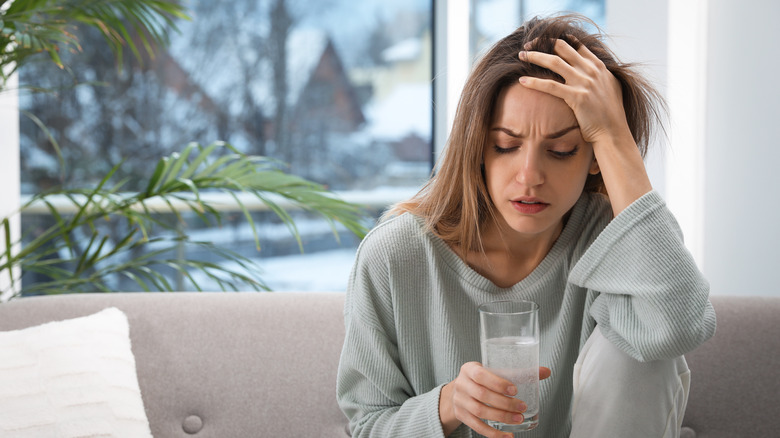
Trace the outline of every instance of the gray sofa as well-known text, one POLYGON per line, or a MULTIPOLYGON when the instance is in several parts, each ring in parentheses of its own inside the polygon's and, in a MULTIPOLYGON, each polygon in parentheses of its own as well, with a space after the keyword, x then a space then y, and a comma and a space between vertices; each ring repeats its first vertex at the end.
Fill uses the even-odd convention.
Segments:
MULTIPOLYGON (((49 321, 84 316, 111 306, 119 308, 128 316, 133 353, 145 409, 154 437, 265 437, 288 436, 345 437, 347 424, 335 400, 336 369, 344 334, 342 293, 146 293, 86 294, 17 299, 0 305, 0 331, 23 328, 49 321)), ((775 413, 780 401, 780 298, 713 296, 712 301, 718 314, 718 331, 714 338, 687 357, 692 373, 692 389, 681 437, 780 437, 780 417, 775 413)))

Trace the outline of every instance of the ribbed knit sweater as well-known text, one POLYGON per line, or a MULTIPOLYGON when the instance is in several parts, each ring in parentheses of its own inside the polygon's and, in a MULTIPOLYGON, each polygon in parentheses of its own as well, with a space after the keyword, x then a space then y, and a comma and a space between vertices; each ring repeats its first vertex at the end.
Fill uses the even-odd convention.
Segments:
MULTIPOLYGON (((540 306, 540 365, 551 368, 553 376, 541 382, 540 425, 522 437, 568 437, 571 427, 572 370, 580 350, 597 323, 605 337, 640 362, 679 356, 695 348, 715 333, 715 313, 708 299, 709 287, 683 243, 681 231, 659 194, 651 191, 612 219, 611 207, 604 196, 584 193, 573 208, 564 229, 545 258, 533 272, 511 288, 500 288, 472 269, 443 241, 425 229, 422 219, 407 213, 388 220, 375 227, 361 243, 348 285, 345 308, 346 337, 339 366, 337 388, 339 404, 350 421, 354 437, 443 437, 438 408, 441 387, 456 378, 463 363, 481 360, 477 308, 483 302, 505 299, 534 300, 540 306)), ((463 424, 450 437, 479 436, 463 424)))

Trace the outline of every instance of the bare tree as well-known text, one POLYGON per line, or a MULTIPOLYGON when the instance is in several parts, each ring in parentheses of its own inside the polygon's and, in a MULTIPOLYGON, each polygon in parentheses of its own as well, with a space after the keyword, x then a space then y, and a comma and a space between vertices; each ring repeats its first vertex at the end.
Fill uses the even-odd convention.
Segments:
POLYGON ((152 63, 142 66, 128 55, 121 71, 117 70, 112 51, 101 43, 102 36, 96 31, 88 29, 79 37, 84 51, 77 54, 63 53, 62 57, 73 67, 73 71, 63 71, 47 63, 31 63, 20 70, 21 83, 34 83, 49 92, 23 96, 23 111, 34 116, 22 118, 22 166, 23 182, 43 190, 52 185, 70 185, 87 183, 98 180, 121 161, 125 162, 117 177, 146 176, 150 174, 149 161, 182 147, 191 141, 212 141, 216 119, 214 112, 204 111, 207 100, 188 91, 186 85, 181 83, 175 89, 168 81, 182 79, 166 77, 162 64, 172 62, 164 53, 152 63), (57 166, 58 158, 52 146, 51 137, 59 144, 65 164, 64 171, 57 166), (42 131, 34 122, 32 117, 40 119, 47 129, 42 131))
POLYGON ((273 95, 275 103, 275 115, 274 119, 276 148, 282 152, 282 159, 286 162, 291 162, 293 157, 288 138, 287 123, 288 109, 287 99, 289 92, 287 66, 288 53, 287 49, 288 35, 293 24, 293 20, 289 13, 285 0, 275 0, 271 10, 270 19, 271 23, 269 39, 270 57, 273 73, 273 95))

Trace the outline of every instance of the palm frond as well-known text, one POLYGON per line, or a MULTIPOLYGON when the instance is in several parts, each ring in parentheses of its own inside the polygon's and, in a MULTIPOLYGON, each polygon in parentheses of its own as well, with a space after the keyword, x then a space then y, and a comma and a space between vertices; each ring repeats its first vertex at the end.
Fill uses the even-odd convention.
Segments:
POLYGON ((154 56, 155 48, 168 45, 170 31, 177 31, 176 20, 189 18, 179 0, 15 0, 6 8, 0 8, 0 90, 6 79, 32 56, 41 53, 47 53, 52 61, 62 68, 63 64, 59 54, 64 50, 82 51, 75 31, 78 26, 97 28, 116 55, 117 63, 121 68, 125 48, 129 49, 139 62, 154 56))
POLYGON ((63 291, 112 290, 109 279, 118 275, 135 281, 141 289, 175 290, 169 279, 153 267, 164 267, 176 273, 199 289, 191 271, 199 271, 224 289, 252 288, 256 290, 268 289, 257 274, 259 270, 251 260, 227 249, 205 242, 193 242, 181 229, 180 209, 194 212, 204 224, 221 223, 223 212, 207 195, 221 193, 232 197, 244 217, 248 219, 257 247, 260 239, 249 209, 239 195, 255 197, 277 215, 302 247, 301 239, 293 219, 281 202, 316 213, 328 222, 338 238, 338 223, 361 238, 366 234, 364 210, 359 206, 343 201, 320 185, 282 171, 278 162, 264 157, 243 155, 229 144, 217 142, 207 146, 192 143, 180 152, 160 159, 144 191, 130 193, 120 192, 124 180, 112 185, 111 180, 121 163, 105 176, 95 187, 54 191, 36 195, 21 208, 36 203, 46 205, 54 224, 31 238, 18 252, 10 249, 21 242, 11 242, 7 217, 0 222, 6 237, 6 248, 0 250, 0 273, 7 271, 12 279, 12 286, 18 284, 13 268, 20 267, 22 272, 36 273, 50 279, 25 288, 25 293, 59 293, 63 291), (233 269, 226 265, 185 258, 178 259, 167 256, 179 245, 196 245, 239 268, 233 269), (98 224, 106 219, 122 225, 119 236, 109 236, 98 224), (53 197, 62 197, 73 206, 74 214, 63 214, 54 206, 53 197), (174 213, 178 221, 171 223, 160 219, 160 213, 174 213))

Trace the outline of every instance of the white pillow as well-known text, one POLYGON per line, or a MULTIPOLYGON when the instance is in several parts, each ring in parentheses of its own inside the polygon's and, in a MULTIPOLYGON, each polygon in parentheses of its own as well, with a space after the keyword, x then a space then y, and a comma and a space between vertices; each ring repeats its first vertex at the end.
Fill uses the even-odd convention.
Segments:
POLYGON ((51 437, 64 438, 87 437, 151 437, 149 424, 145 414, 130 343, 128 322, 124 313, 113 307, 89 316, 45 324, 25 329, 0 333, 0 437, 51 437))

